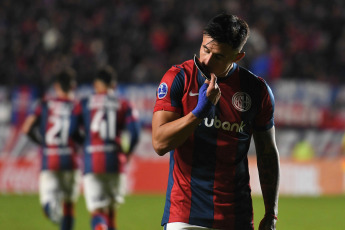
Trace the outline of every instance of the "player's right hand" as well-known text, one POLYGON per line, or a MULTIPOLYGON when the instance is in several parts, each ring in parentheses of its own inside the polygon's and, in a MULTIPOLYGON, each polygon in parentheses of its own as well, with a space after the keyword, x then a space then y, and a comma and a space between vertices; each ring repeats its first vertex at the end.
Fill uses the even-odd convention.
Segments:
POLYGON ((211 73, 211 81, 206 80, 205 83, 209 85, 208 86, 206 94, 207 98, 212 102, 212 104, 216 105, 220 99, 221 93, 220 89, 217 83, 217 78, 215 74, 211 73))
POLYGON ((193 115, 200 119, 202 119, 206 117, 210 114, 213 114, 215 110, 215 106, 212 102, 207 96, 207 92, 209 85, 209 84, 205 82, 200 88, 199 91, 198 102, 196 106, 192 112, 193 115))
POLYGON ((273 217, 275 216, 266 215, 265 216, 261 221, 259 226, 259 230, 276 230, 276 223, 277 219, 273 217))

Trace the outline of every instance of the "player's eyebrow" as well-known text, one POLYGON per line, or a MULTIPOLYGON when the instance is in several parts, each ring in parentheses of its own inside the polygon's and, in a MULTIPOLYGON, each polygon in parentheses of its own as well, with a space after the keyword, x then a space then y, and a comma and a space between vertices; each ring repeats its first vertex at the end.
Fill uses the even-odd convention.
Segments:
MULTIPOLYGON (((207 46, 209 43, 213 41, 214 40, 211 41, 204 45, 202 45, 204 49, 208 50, 209 52, 210 50, 207 46)), ((216 55, 220 57, 226 57, 226 56, 220 53, 213 53, 216 55)))
POLYGON ((210 49, 205 45, 203 45, 204 48, 208 50, 210 49))

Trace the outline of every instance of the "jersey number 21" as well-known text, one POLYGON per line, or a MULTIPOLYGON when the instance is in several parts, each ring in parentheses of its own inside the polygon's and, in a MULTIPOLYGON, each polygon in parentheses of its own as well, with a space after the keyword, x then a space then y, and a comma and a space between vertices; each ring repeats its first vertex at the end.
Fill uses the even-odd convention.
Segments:
POLYGON ((49 122, 49 127, 47 131, 45 136, 45 140, 47 145, 67 145, 68 141, 68 133, 70 125, 70 121, 68 117, 58 116, 50 116, 49 119, 48 124, 49 122))

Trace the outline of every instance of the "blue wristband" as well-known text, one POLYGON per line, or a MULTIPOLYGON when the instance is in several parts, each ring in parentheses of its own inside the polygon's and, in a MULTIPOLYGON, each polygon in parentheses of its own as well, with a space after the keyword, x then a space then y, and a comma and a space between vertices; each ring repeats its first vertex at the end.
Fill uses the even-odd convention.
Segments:
POLYGON ((206 93, 208 86, 205 82, 199 90, 198 103, 194 110, 192 112, 197 118, 202 119, 206 117, 215 110, 215 105, 207 98, 206 93))

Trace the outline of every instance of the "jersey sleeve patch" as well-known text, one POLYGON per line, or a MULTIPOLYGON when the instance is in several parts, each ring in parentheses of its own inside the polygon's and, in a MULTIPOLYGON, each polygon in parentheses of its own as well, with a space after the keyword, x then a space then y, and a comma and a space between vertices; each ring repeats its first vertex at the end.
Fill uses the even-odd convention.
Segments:
POLYGON ((157 90, 157 96, 159 99, 163 99, 168 93, 168 85, 164 82, 162 82, 159 86, 157 90))

